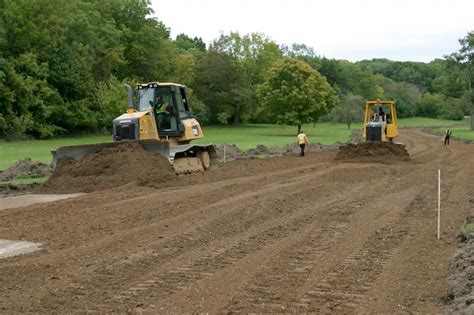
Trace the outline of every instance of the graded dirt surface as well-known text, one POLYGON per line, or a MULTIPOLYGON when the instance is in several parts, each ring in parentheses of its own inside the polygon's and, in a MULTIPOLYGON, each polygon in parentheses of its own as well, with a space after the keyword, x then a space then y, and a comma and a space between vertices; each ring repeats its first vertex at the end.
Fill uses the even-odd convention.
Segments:
POLYGON ((10 196, 0 196, 0 210, 7 209, 11 208, 24 207, 34 204, 42 203, 51 202, 58 200, 77 197, 84 194, 80 193, 74 194, 29 194, 10 196))
POLYGON ((447 293, 448 269, 456 249, 456 236, 464 220, 472 210, 474 167, 474 146, 453 141, 448 148, 438 138, 410 128, 399 132, 411 159, 394 163, 346 163, 333 160, 336 152, 311 153, 305 158, 292 155, 263 160, 240 160, 224 164, 209 172, 175 179, 168 185, 164 182, 152 187, 140 186, 133 182, 123 186, 115 185, 76 198, 0 211, 0 239, 40 242, 43 250, 0 260, 0 313, 121 313, 125 312, 140 313, 224 313, 239 312, 290 313, 299 312, 332 314, 443 313, 444 307, 439 301, 447 293), (437 169, 442 173, 442 240, 436 241, 437 221, 437 169))

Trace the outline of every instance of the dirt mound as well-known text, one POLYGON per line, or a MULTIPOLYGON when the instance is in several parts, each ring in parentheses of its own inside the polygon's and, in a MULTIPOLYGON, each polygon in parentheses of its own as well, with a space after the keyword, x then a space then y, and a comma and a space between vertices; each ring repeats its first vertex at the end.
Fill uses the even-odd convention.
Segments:
POLYGON ((226 161, 230 160, 234 160, 242 158, 244 155, 242 151, 234 144, 223 144, 216 146, 216 152, 218 159, 222 161, 224 160, 224 155, 226 161))
POLYGON ((0 174, 0 182, 11 181, 11 180, 27 178, 33 178, 46 177, 51 175, 52 171, 51 166, 38 161, 34 161, 30 158, 24 158, 26 159, 19 160, 12 166, 0 174))
POLYGON ((151 185, 156 186, 166 182, 168 183, 178 179, 167 159, 159 155, 145 150, 137 143, 124 143, 112 148, 105 148, 98 152, 87 155, 78 161, 71 159, 60 159, 53 174, 45 184, 37 188, 37 192, 50 193, 58 193, 89 192, 102 190, 120 186, 134 181, 141 185, 151 185))
POLYGON ((339 147, 339 151, 336 156, 335 160, 347 162, 369 162, 384 163, 396 161, 406 161, 410 160, 409 155, 404 145, 388 142, 366 142, 368 143, 349 144, 339 147))

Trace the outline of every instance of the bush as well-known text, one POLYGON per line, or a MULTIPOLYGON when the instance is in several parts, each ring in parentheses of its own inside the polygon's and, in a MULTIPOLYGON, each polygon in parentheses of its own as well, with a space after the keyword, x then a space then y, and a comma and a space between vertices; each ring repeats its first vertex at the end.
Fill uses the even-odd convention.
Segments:
POLYGON ((455 98, 448 98, 442 108, 442 113, 440 117, 444 119, 458 120, 462 120, 464 116, 464 112, 465 102, 463 99, 455 98))

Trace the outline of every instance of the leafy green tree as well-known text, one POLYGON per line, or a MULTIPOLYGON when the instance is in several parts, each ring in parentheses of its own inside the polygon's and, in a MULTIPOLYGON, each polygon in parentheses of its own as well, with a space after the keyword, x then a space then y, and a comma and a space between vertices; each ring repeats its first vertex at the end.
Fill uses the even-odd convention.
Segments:
POLYGON ((422 98, 422 99, 418 101, 417 106, 416 105, 417 110, 416 114, 419 116, 437 118, 442 112, 444 106, 445 108, 445 96, 441 94, 437 94, 425 93, 422 98))
POLYGON ((462 94, 469 104, 471 111, 471 121, 470 126, 471 130, 474 130, 474 94, 472 86, 474 79, 474 31, 470 31, 467 36, 459 40, 461 47, 459 51, 447 56, 448 63, 458 71, 459 75, 459 79, 462 80, 463 84, 462 94))
POLYGON ((249 34, 242 36, 235 31, 229 34, 223 34, 211 44, 208 52, 202 61, 196 85, 196 94, 211 110, 212 121, 223 123, 227 123, 231 121, 235 124, 239 124, 243 120, 253 119, 257 116, 259 103, 255 93, 255 86, 263 81, 263 73, 278 59, 282 57, 278 46, 263 35, 258 33, 249 34), (227 77, 232 79, 232 82, 223 83, 228 81, 227 77), (225 76, 215 75, 219 73, 225 76))
POLYGON ((458 120, 462 120, 464 117, 464 108, 466 104, 466 100, 462 98, 447 98, 445 103, 444 103, 442 108, 440 117, 445 119, 458 120))
POLYGON ((396 82, 390 79, 380 75, 377 75, 376 77, 380 85, 384 89, 383 98, 387 99, 391 99, 397 102, 397 116, 400 118, 411 117, 415 115, 417 111, 417 102, 422 99, 422 94, 419 87, 416 85, 404 82, 396 82))
POLYGON ((222 123, 227 124, 232 117, 239 114, 242 109, 241 105, 238 101, 241 78, 241 74, 235 61, 230 57, 214 51, 208 51, 203 58, 197 70, 197 78, 195 84, 193 85, 194 95, 206 104, 210 112, 210 121, 214 123, 222 123))
POLYGON ((326 113, 334 104, 334 91, 324 77, 306 63, 300 60, 294 59, 283 59, 276 62, 268 72, 266 76, 266 81, 257 87, 257 94, 262 103, 265 114, 275 122, 281 124, 296 125, 299 133, 302 124, 313 121, 326 113))
POLYGON ((178 35, 177 36, 174 42, 177 47, 182 51, 187 52, 194 50, 200 51, 201 52, 205 52, 206 50, 206 45, 202 39, 203 38, 197 37, 192 38, 183 33, 182 33, 178 35))
POLYGON ((364 115, 364 101, 362 97, 358 95, 348 94, 343 100, 340 104, 334 107, 330 113, 330 120, 334 122, 344 123, 347 124, 349 131, 352 123, 357 122, 362 122, 364 115))

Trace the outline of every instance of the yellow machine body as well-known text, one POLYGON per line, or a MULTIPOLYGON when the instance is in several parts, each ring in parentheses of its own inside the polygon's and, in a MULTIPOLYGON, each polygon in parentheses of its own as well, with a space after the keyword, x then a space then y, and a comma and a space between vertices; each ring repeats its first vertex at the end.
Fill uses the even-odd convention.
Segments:
POLYGON ((364 121, 363 136, 366 141, 393 141, 398 135, 398 128, 396 104, 393 100, 375 100, 367 101, 365 105, 364 121), (387 109, 387 112, 383 111, 384 115, 380 115, 380 109, 387 109))
POLYGON ((90 145, 72 146, 61 147, 52 151, 54 165, 59 158, 71 158, 78 159, 87 154, 98 152, 103 148, 117 145, 125 141, 131 141, 138 142, 144 149, 161 155, 167 158, 178 174, 203 171, 208 169, 217 162, 215 147, 211 144, 190 144, 191 141, 203 138, 203 134, 200 124, 190 112, 187 90, 184 85, 173 83, 150 82, 145 84, 140 84, 136 86, 134 100, 132 88, 126 84, 128 92, 128 108, 127 112, 113 120, 113 142, 90 145))

